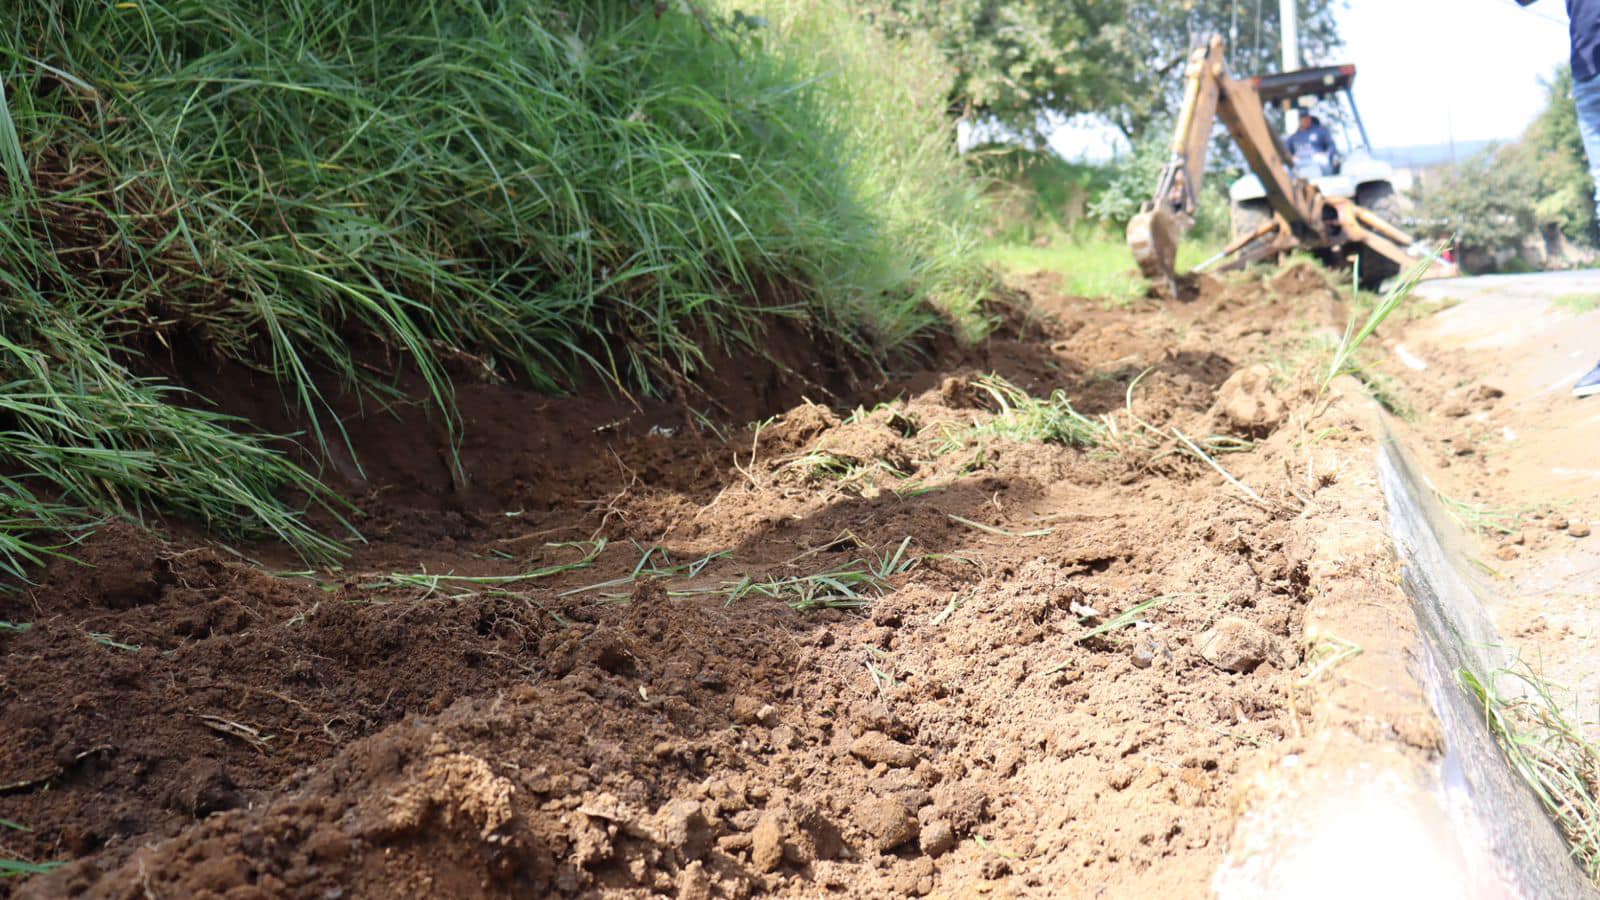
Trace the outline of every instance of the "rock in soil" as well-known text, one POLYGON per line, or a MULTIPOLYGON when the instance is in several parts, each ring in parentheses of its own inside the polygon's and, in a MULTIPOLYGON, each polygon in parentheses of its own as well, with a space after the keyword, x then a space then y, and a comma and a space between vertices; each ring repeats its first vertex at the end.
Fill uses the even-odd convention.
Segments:
POLYGON ((1243 674, 1251 672, 1261 664, 1277 656, 1276 642, 1272 635, 1252 622, 1236 617, 1225 617, 1213 627, 1199 636, 1197 642, 1201 656, 1214 665, 1226 671, 1243 674))
POLYGON ((1567 531, 1570 536, 1577 538, 1588 537, 1591 533, 1591 528, 1587 523, 1574 522, 1568 525, 1567 531))
POLYGON ((869 764, 881 763, 893 767, 912 767, 918 762, 918 754, 914 748, 896 741, 879 731, 869 731, 864 733, 851 744, 850 753, 869 764))
POLYGON ((881 852, 887 852, 916 838, 919 833, 919 824, 917 820, 900 800, 890 797, 876 797, 867 801, 860 806, 855 815, 855 824, 871 836, 873 846, 881 852))

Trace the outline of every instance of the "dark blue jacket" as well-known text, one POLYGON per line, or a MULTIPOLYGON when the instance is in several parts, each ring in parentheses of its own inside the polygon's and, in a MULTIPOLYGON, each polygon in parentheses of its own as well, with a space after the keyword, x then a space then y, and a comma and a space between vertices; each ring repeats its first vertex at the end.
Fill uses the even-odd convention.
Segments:
POLYGON ((1314 152, 1332 155, 1336 152, 1332 135, 1324 125, 1317 123, 1306 129, 1297 131, 1288 139, 1287 144, 1291 157, 1296 156, 1301 146, 1305 146, 1314 152))
MULTIPOLYGON (((1600 76, 1600 0, 1565 0, 1570 21, 1570 33, 1572 50, 1571 63, 1575 82, 1585 82, 1600 76)), ((1521 5, 1527 6, 1536 0, 1517 0, 1521 5)))

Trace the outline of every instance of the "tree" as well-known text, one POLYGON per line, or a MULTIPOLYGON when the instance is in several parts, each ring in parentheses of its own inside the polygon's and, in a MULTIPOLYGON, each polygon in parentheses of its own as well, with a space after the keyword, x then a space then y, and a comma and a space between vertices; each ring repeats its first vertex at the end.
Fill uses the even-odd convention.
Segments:
POLYGON ((1463 248, 1493 251, 1512 248, 1544 227, 1555 225, 1575 244, 1593 245, 1594 195, 1571 96, 1571 67, 1563 66, 1547 84, 1547 104, 1518 142, 1483 152, 1427 181, 1421 195, 1423 217, 1440 221, 1458 235, 1463 248))
MULTIPOLYGON (((1134 143, 1155 123, 1173 118, 1181 101, 1183 69, 1190 50, 1216 33, 1228 40, 1228 65, 1234 75, 1250 75, 1281 70, 1279 4, 1273 0, 1155 0, 1151 2, 1128 2, 1124 20, 1125 96, 1097 111, 1120 129, 1134 143)), ((1337 0, 1298 0, 1301 59, 1308 65, 1333 62, 1332 55, 1341 45, 1334 14, 1343 4, 1337 0)))
MULTIPOLYGON (((1239 74, 1277 69, 1279 56, 1278 4, 1272 0, 866 0, 867 15, 892 34, 919 31, 929 33, 959 72, 949 103, 954 115, 995 120, 1021 133, 1033 132, 1048 115, 1101 114, 1135 143, 1156 122, 1172 117, 1181 98, 1183 65, 1190 49, 1215 32, 1230 39, 1230 64, 1239 74)), ((1302 56, 1309 61, 1324 60, 1339 44, 1334 12, 1340 0, 1300 0, 1302 56)))
POLYGON ((950 99, 950 111, 959 118, 987 118, 1024 133, 1034 132, 1039 117, 1052 112, 1071 116, 1123 98, 1123 18, 1128 0, 867 0, 867 14, 892 36, 921 31, 930 34, 959 74, 950 99))
POLYGON ((1445 223, 1465 250, 1492 250, 1517 246, 1522 239, 1536 230, 1535 201, 1536 174, 1531 167, 1521 164, 1517 146, 1488 148, 1455 166, 1443 170, 1427 182, 1421 194, 1421 217, 1445 223))
POLYGON ((1595 226, 1594 185, 1587 162, 1578 125, 1576 107, 1572 97, 1572 73, 1569 65, 1563 65, 1546 85, 1547 105, 1527 130, 1517 151, 1521 157, 1517 162, 1535 173, 1536 197, 1535 214, 1540 223, 1554 223, 1572 241, 1586 245, 1593 244, 1595 226))

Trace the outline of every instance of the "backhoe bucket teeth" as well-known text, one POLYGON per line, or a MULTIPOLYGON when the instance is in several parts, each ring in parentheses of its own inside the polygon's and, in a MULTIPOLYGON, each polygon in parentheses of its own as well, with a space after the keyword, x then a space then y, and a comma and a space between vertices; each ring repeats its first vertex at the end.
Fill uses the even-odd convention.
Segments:
POLYGON ((1127 231, 1128 244, 1143 275, 1148 279, 1164 286, 1170 286, 1175 282, 1177 248, 1182 229, 1180 220, 1169 211, 1157 208, 1137 214, 1130 220, 1127 231))

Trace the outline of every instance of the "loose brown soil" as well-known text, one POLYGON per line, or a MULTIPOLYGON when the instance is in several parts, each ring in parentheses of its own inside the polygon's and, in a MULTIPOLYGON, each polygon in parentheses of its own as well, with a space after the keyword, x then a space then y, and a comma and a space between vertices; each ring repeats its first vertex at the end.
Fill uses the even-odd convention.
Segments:
MULTIPOLYGON (((921 369, 883 382, 730 362, 702 407, 712 420, 777 418, 715 432, 680 406, 541 397, 504 384, 463 386, 465 481, 454 477, 438 425, 376 412, 347 420, 362 457, 336 466, 367 540, 341 570, 308 572, 273 548, 222 548, 180 533, 107 526, 42 572, 33 588, 0 596, 0 619, 32 625, 0 640, 0 858, 71 863, 51 874, 0 884, 17 896, 753 896, 1203 896, 1228 844, 1236 790, 1255 759, 1306 725, 1289 701, 1290 672, 1301 663, 1307 556, 1300 515, 1321 483, 1300 464, 1313 397, 1280 368, 1230 375, 1287 354, 1337 303, 1317 273, 1302 267, 1267 281, 1202 282, 1195 299, 1114 310, 1056 294, 1047 277, 1026 285, 1034 303, 980 348, 936 350, 921 369), (997 407, 978 376, 996 371, 1037 397, 1061 389, 1079 411, 1116 423, 1105 446, 1087 449, 993 434, 997 407), (1174 429, 1209 446, 1244 487, 1231 485, 1174 438, 1174 429), (393 579, 390 573, 501 577, 500 581, 393 579)), ((1355 436, 1318 435, 1324 450, 1355 436)))

